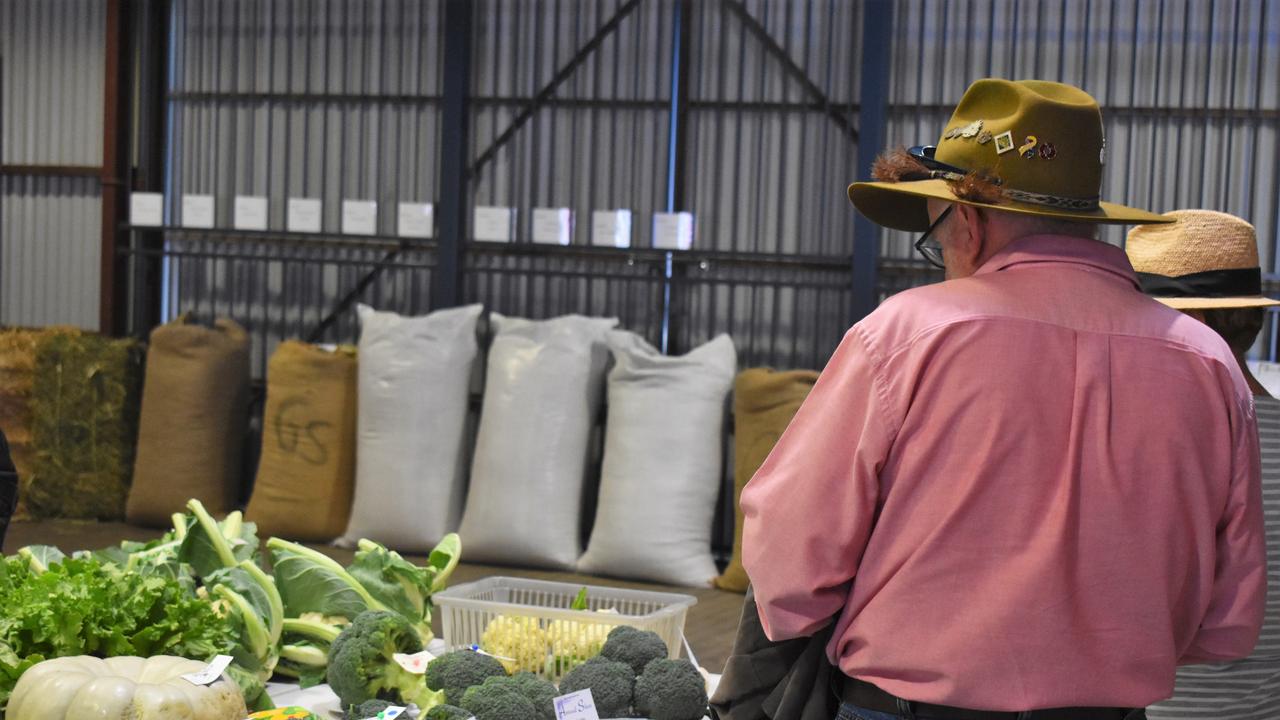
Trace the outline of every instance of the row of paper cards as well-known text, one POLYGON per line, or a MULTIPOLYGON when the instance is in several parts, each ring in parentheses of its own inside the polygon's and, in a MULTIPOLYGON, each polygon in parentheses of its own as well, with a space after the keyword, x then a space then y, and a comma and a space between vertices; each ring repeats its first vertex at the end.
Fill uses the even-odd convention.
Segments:
MULTIPOLYGON (((653 246, 660 249, 685 250, 692 248, 695 221, 691 212, 653 213, 653 246)), ((532 238, 535 243, 565 245, 573 243, 574 213, 570 208, 534 208, 532 220, 532 238)), ((592 212, 591 241, 593 245, 623 248, 631 247, 632 215, 631 210, 598 210, 592 212)), ((474 209, 472 236, 477 241, 510 242, 515 238, 516 208, 479 206, 474 209)), ((403 237, 432 238, 434 233, 433 205, 429 203, 402 203, 397 204, 397 235, 403 237)), ((377 235, 377 201, 343 200, 340 233, 354 235, 377 235)), ((310 198, 288 198, 286 210, 286 232, 322 233, 322 201, 310 198)), ((268 231, 268 198, 261 196, 235 196, 233 208, 233 226, 235 230, 268 231)), ((181 197, 181 227, 210 230, 215 227, 215 199, 213 195, 186 194, 181 197)), ((163 195, 159 193, 132 193, 130 224, 141 227, 163 227, 163 195)))

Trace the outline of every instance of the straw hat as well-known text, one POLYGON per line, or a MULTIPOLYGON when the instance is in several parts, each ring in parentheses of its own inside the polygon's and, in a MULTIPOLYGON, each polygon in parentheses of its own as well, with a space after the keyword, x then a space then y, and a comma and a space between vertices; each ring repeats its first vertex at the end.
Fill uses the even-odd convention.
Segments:
POLYGON ((1254 226, 1228 213, 1199 209, 1173 211, 1164 215, 1174 224, 1162 225, 1141 225, 1130 230, 1127 236, 1126 250, 1145 292, 1166 305, 1178 309, 1205 309, 1261 307, 1280 305, 1280 301, 1264 297, 1261 291, 1261 273, 1254 226))
POLYGON ((1079 88, 1050 81, 984 79, 974 82, 962 97, 936 146, 911 147, 907 161, 916 163, 917 173, 901 173, 889 181, 853 183, 847 194, 859 211, 878 224, 897 229, 918 232, 928 229, 927 198, 1011 212, 1085 222, 1115 224, 1167 222, 1157 214, 1099 200, 1106 151, 1101 116, 1096 100, 1079 88), (955 194, 963 181, 975 172, 995 181, 994 196, 978 197, 968 193, 955 194))

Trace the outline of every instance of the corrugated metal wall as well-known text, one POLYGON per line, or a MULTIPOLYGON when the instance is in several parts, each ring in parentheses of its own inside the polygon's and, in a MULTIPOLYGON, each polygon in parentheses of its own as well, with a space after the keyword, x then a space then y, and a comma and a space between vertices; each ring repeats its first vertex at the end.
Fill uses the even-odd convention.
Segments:
MULTIPOLYGON (((105 4, 96 0, 0 0, 0 86, 0 165, 102 165, 103 74, 105 4)), ((0 323, 8 325, 38 325, 65 323, 96 329, 99 322, 99 262, 101 242, 101 204, 98 180, 87 178, 53 178, 0 176, 0 323)))
MULTIPOLYGON (((744 364, 820 367, 849 323, 853 214, 843 190, 855 173, 863 3, 852 0, 597 0, 476 0, 472 63, 470 148, 473 204, 516 207, 516 240, 512 244, 468 243, 464 253, 463 297, 511 314, 541 317, 567 312, 619 315, 626 326, 679 353, 727 330, 736 338, 744 364), (650 249, 650 213, 672 207, 696 213, 695 251, 667 257, 650 249), (601 251, 588 245, 591 210, 615 207, 634 210, 633 251, 601 251), (578 213, 573 248, 545 248, 530 244, 532 209, 561 205, 578 213)), ((180 223, 176 202, 184 191, 216 195, 219 227, 230 227, 234 194, 268 195, 271 205, 269 234, 171 232, 170 312, 189 309, 234 315, 265 332, 261 355, 280 337, 305 332, 383 255, 394 232, 394 202, 437 199, 442 50, 442 3, 404 0, 174 1, 175 72, 171 90, 170 221, 180 223), (380 239, 337 239, 339 202, 346 197, 378 200, 380 239), (282 240, 285 198, 323 197, 326 235, 282 240)), ((892 144, 932 143, 965 87, 978 76, 1043 77, 1081 85, 1103 103, 1110 160, 1103 194, 1109 199, 1159 210, 1201 205, 1236 212, 1257 224, 1268 269, 1278 261, 1280 163, 1280 0, 901 0, 895 8, 888 135, 892 144)), ((405 312, 425 311, 433 244, 423 243, 408 264, 370 287, 363 299, 405 312)), ((904 234, 882 233, 881 296, 940 277, 914 257, 904 234)), ((346 317, 326 337, 353 340, 355 325, 346 317)), ((1123 231, 1112 228, 1103 237, 1119 243, 1123 231)))
MULTIPOLYGON (((269 229, 264 233, 183 230, 167 232, 167 316, 189 311, 203 317, 230 316, 250 328, 259 373, 278 341, 306 334, 395 244, 397 202, 432 202, 438 194, 441 3, 416 0, 292 0, 178 1, 173 2, 167 174, 168 226, 182 226, 181 198, 185 193, 215 196, 215 228, 232 228, 235 196, 267 196, 269 229), (377 235, 368 238, 340 237, 343 200, 370 200, 378 202, 377 235), (312 235, 288 234, 286 212, 288 197, 322 200, 322 233, 312 235)), ((402 313, 426 312, 433 255, 428 242, 404 255, 361 300, 402 313)), ((353 312, 342 317, 325 339, 350 342, 356 335, 353 312)))

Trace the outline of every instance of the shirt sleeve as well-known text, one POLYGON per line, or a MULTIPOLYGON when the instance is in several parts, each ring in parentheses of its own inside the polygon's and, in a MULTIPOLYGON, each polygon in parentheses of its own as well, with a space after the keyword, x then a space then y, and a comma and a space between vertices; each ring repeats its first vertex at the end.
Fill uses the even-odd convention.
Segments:
POLYGON ((1257 643, 1263 619, 1266 592, 1265 545, 1262 505, 1259 448, 1256 419, 1251 399, 1247 397, 1237 403, 1233 418, 1233 470, 1227 503, 1217 529, 1217 557, 1212 597, 1205 616, 1192 643, 1179 660, 1179 665, 1239 659, 1249 655, 1257 643))
POLYGON ((887 387, 863 330, 857 325, 848 332, 784 434, 740 496, 744 515, 743 560, 753 586, 762 625, 767 636, 775 641, 811 635, 830 622, 843 607, 871 531, 879 493, 878 475, 890 448, 895 427, 886 406, 887 387))

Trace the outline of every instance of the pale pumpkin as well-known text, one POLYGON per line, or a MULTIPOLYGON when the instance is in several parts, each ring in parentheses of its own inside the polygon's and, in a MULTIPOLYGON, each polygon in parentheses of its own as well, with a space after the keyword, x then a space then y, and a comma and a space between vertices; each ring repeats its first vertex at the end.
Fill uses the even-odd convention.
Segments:
POLYGON ((225 674, 209 686, 198 686, 180 676, 201 671, 207 663, 171 656, 98 658, 87 656, 54 658, 34 665, 21 676, 10 699, 6 714, 7 720, 242 720, 248 715, 241 691, 225 674))

